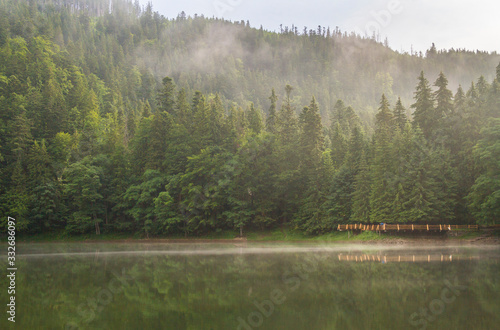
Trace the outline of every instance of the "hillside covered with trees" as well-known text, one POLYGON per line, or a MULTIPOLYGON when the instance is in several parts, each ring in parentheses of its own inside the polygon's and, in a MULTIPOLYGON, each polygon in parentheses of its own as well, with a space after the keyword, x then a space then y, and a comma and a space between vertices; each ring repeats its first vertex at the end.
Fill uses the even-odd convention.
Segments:
POLYGON ((183 15, 170 19, 130 1, 0 0, 0 209, 3 217, 0 227, 4 227, 8 215, 17 219, 20 232, 33 233, 62 230, 70 234, 113 232, 140 232, 143 236, 178 234, 193 235, 221 230, 289 226, 314 234, 332 231, 338 223, 498 223, 500 207, 500 55, 477 51, 429 49, 426 54, 397 53, 376 40, 326 28, 302 29, 284 27, 278 33, 252 28, 249 23, 183 15))

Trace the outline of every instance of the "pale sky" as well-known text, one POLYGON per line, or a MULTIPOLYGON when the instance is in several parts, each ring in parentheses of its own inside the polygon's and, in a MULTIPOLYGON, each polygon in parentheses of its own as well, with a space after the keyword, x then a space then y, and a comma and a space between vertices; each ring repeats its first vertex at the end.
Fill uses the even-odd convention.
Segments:
MULTIPOLYGON (((438 49, 461 48, 472 50, 500 51, 500 0, 480 0, 476 1, 460 0, 310 0, 304 1, 280 0, 151 0, 154 10, 169 18, 175 18, 182 10, 191 16, 195 14, 220 17, 235 21, 249 20, 252 27, 263 27, 268 30, 279 31, 280 24, 291 26, 295 24, 301 32, 304 26, 315 28, 319 25, 333 28, 337 26, 343 31, 355 31, 363 35, 372 35, 374 30, 379 32, 382 40, 387 36, 392 49, 409 51, 412 46, 415 51, 426 51, 433 41, 438 49)), ((141 4, 146 4, 148 0, 140 0, 141 4)))

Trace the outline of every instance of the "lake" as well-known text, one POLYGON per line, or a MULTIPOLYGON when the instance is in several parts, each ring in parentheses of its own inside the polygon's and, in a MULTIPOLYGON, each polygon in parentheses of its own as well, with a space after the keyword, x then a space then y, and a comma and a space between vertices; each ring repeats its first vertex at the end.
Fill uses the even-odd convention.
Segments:
MULTIPOLYGON (((19 245, 17 253, 16 302, 16 329, 400 329, 496 329, 500 323, 500 246, 427 246, 310 244, 254 243, 236 242, 223 244, 203 243, 60 243, 19 245)), ((7 302, 7 278, 0 279, 2 301, 7 302)), ((0 324, 7 324, 5 314, 0 324)))

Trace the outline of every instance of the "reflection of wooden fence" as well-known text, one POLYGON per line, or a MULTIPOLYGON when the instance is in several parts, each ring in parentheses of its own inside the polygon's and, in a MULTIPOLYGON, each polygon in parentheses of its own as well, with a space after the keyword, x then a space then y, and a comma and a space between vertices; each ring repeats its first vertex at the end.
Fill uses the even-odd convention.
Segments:
POLYGON ((435 255, 379 255, 357 254, 339 254, 338 257, 339 261, 371 262, 372 261, 385 263, 390 262, 448 262, 464 260, 470 260, 479 259, 479 257, 477 256, 441 255, 443 254, 435 255))
POLYGON ((430 225, 398 224, 367 224, 369 225, 361 224, 353 224, 341 225, 339 224, 337 229, 340 231, 348 230, 371 231, 420 231, 445 231, 463 229, 478 229, 478 225, 448 225, 444 224, 434 225, 430 225))

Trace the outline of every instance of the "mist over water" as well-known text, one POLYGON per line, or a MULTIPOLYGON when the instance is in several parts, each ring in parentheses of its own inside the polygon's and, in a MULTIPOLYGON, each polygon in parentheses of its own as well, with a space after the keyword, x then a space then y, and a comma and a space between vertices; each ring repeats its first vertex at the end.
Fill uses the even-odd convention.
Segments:
POLYGON ((256 329, 348 329, 421 329, 425 327, 429 329, 493 329, 498 322, 500 284, 498 279, 500 252, 499 246, 450 246, 446 245, 410 246, 360 244, 344 245, 307 243, 300 244, 235 242, 223 244, 188 243, 178 244, 161 243, 143 244, 132 243, 42 244, 25 244, 19 247, 18 309, 21 328, 112 329, 256 329))

